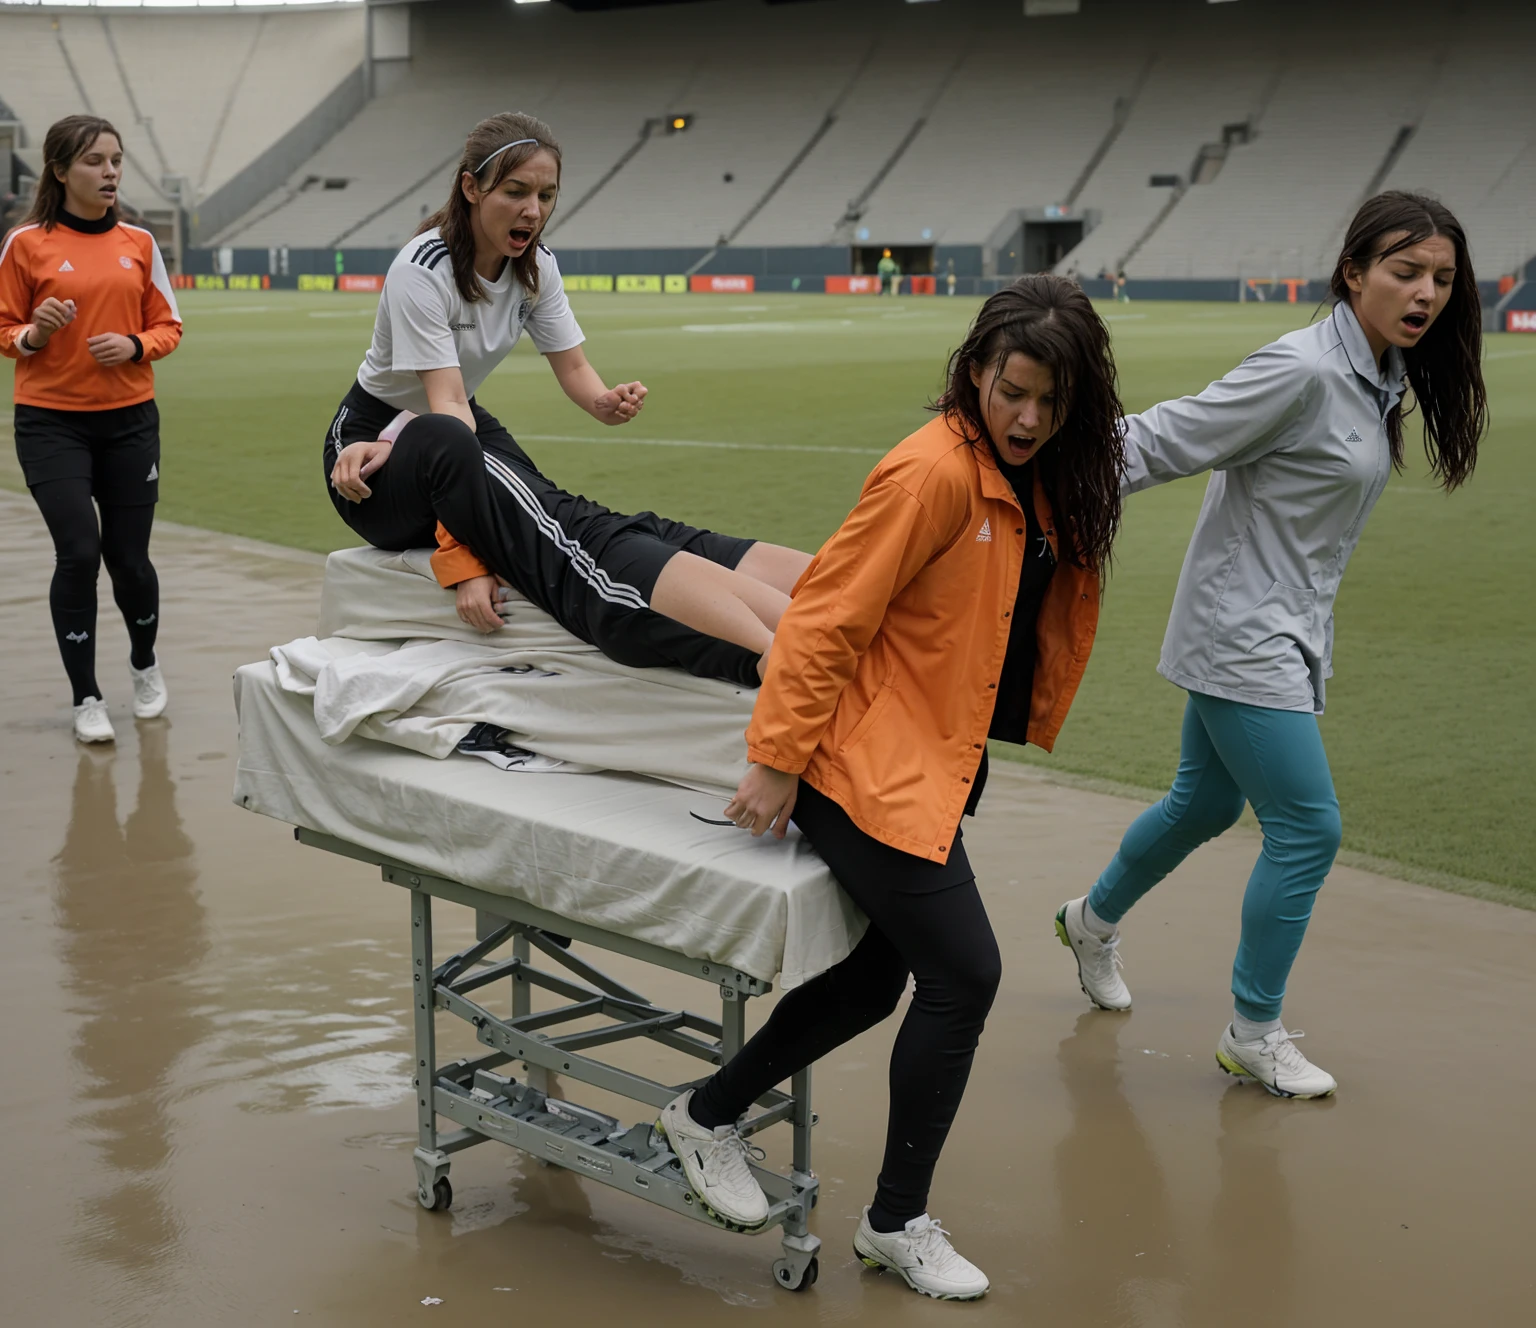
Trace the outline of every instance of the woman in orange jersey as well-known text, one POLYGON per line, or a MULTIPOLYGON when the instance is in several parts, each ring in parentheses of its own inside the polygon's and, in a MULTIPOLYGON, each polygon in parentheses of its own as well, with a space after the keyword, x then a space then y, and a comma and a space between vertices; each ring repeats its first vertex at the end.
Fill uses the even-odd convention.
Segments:
POLYGON ((779 626, 747 736, 751 765, 726 813, 739 827, 783 836, 792 818, 871 921, 849 958, 783 998, 761 1031, 706 1084, 668 1104, 661 1121, 701 1201, 726 1220, 749 1228, 765 1220, 768 1204, 750 1170, 736 1122, 767 1090, 894 1012, 910 974, 917 985, 892 1053, 887 1147, 876 1193, 853 1240, 866 1265, 896 1270, 914 1290, 943 1299, 974 1299, 987 1291, 987 1277, 957 1253, 925 1209, 933 1171, 958 1107, 1001 972, 999 953, 961 839, 960 818, 974 811, 987 775, 986 738, 1052 747, 1086 666, 1097 623, 1101 584, 1119 522, 1120 412, 1107 332, 1081 288, 1061 277, 1026 277, 988 299, 952 361, 939 415, 889 453, 867 480, 857 505, 802 576, 779 626))
POLYGON ((128 631, 134 716, 147 719, 163 713, 168 697, 154 648, 160 619, 158 579, 147 553, 158 491, 160 439, 151 362, 172 352, 181 338, 181 323, 161 254, 151 233, 117 219, 123 153, 118 132, 100 116, 69 116, 51 126, 44 141, 44 166, 31 210, 0 248, 0 352, 16 360, 14 433, 21 469, 55 544, 56 565, 49 596, 54 629, 73 692, 75 736, 83 742, 110 742, 116 737, 94 672, 98 570, 104 560, 128 631))

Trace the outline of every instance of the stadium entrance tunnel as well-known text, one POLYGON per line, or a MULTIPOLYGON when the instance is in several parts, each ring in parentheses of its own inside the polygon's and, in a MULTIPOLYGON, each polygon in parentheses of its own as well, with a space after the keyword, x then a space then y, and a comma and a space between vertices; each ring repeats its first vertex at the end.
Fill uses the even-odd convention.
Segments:
POLYGON ((885 249, 889 248, 892 256, 899 266, 902 275, 926 275, 934 272, 934 245, 862 245, 854 247, 851 255, 852 271, 855 275, 874 274, 885 249))
POLYGON ((1004 246, 1000 247, 997 256, 997 276, 1008 276, 1052 270, 1064 257, 1081 243, 1085 233, 1085 222, 1080 220, 1038 221, 1026 220, 1004 246))

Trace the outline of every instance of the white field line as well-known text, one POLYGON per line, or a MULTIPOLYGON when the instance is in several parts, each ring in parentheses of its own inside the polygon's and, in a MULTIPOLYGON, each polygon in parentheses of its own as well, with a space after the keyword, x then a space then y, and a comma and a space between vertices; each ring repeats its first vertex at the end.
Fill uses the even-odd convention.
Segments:
POLYGON ((1523 358, 1536 355, 1536 346, 1488 353, 1484 358, 1490 361, 1517 358, 1523 358))
POLYGON ((548 441, 613 446, 645 446, 755 452, 793 452, 819 454, 824 453, 884 457, 886 449, 792 444, 775 445, 741 442, 623 437, 600 437, 538 433, 521 433, 519 437, 533 441, 548 441))

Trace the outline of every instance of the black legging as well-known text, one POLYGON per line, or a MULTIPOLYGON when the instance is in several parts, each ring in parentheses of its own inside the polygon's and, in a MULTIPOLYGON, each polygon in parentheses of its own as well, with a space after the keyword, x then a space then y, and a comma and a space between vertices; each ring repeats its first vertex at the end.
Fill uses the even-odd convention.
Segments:
POLYGON ((708 1128, 737 1120, 768 1090, 887 1017, 896 1009, 910 973, 916 979, 913 999, 896 1038, 889 1067, 890 1102, 885 1155, 869 1220, 877 1231, 894 1231, 925 1212, 933 1172, 963 1095, 978 1042, 1002 975, 1000 954, 974 879, 926 893, 897 893, 838 837, 816 845, 840 883, 871 919, 867 933, 846 960, 782 997, 766 1024, 727 1065, 695 1093, 690 1114, 708 1128))
POLYGON ((139 670, 154 664, 159 608, 158 578, 148 553, 155 508, 153 504, 126 506, 101 504, 99 522, 90 478, 60 478, 39 483, 30 489, 53 539, 56 561, 49 599, 55 633, 76 706, 88 697, 102 696, 95 674, 98 572, 103 560, 111 577, 115 602, 123 615, 130 642, 130 664, 139 670))

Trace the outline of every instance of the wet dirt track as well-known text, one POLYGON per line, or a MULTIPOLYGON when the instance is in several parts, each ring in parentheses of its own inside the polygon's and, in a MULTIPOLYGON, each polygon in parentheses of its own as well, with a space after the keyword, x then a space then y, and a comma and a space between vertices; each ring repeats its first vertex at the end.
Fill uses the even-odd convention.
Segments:
MULTIPOLYGON (((1223 1020, 1240 893, 1257 841, 1240 831, 1205 849, 1140 908, 1126 928, 1127 977, 1138 1003, 1128 1017, 1090 1012, 1049 923, 1061 900, 1086 888, 1137 807, 999 768, 969 845, 1003 948, 1007 971, 931 1208, 994 1281, 987 1301, 960 1307, 926 1301, 857 1265, 848 1243, 879 1164, 889 1024, 817 1067, 820 1284, 800 1297, 775 1289, 768 1270, 778 1242, 717 1233, 492 1144, 456 1156, 452 1213, 424 1213, 413 1198, 405 895, 364 867, 296 846, 286 828, 229 805, 236 733, 228 680, 234 666, 313 628, 318 564, 169 531, 154 546, 165 595, 162 653, 173 698, 168 720, 135 725, 127 711, 126 642, 104 587, 99 670, 120 735, 115 751, 76 748, 45 608, 51 558, 31 504, 0 492, 0 855, 0 1008, 4 1008, 0 1146, 7 1182, 0 1256, 1 1319, 16 1326, 393 1325, 493 1314, 587 1323, 809 1323, 1116 1325, 1434 1325, 1528 1322, 1533 1273, 1536 915, 1337 868, 1327 885, 1293 981, 1287 1023, 1310 1031, 1303 1048, 1342 1081, 1333 1102, 1284 1102, 1222 1076, 1210 1055, 1223 1020)), ((705 985, 601 955, 599 962, 662 1001, 711 1009, 705 985)), ((470 934, 468 914, 440 904, 439 950, 470 934)))

